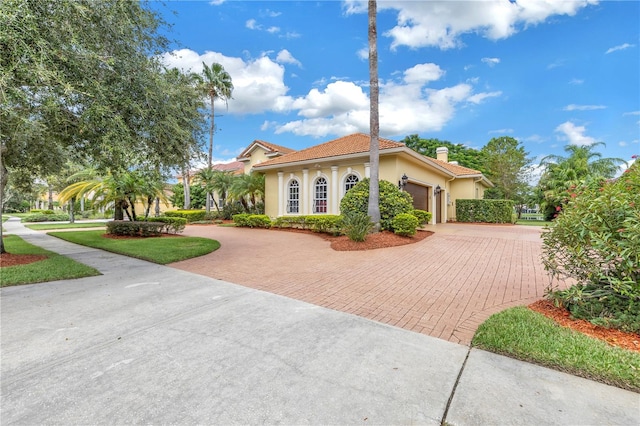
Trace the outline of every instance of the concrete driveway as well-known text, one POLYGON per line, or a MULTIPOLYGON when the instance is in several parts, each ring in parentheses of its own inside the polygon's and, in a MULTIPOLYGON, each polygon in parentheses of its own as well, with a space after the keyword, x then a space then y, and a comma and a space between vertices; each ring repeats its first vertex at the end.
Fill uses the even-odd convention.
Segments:
POLYGON ((469 344, 479 324, 492 314, 512 306, 528 304, 542 298, 550 280, 541 263, 541 227, 456 224, 440 224, 427 228, 435 234, 416 244, 366 251, 342 252, 331 250, 330 243, 317 236, 270 230, 207 226, 188 226, 184 235, 212 238, 221 241, 222 248, 209 255, 172 264, 176 268, 300 300, 457 343, 469 344))

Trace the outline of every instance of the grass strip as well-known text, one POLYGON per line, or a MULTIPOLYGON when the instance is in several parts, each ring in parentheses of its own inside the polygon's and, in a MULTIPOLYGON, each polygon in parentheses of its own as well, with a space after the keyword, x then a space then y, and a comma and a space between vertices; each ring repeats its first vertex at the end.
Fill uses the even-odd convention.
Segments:
POLYGON ((31 244, 16 235, 6 235, 4 239, 5 248, 8 253, 17 255, 21 254, 44 255, 48 258, 25 265, 5 266, 0 267, 0 287, 43 282, 66 279, 72 279, 100 275, 100 272, 95 269, 66 257, 31 244))
POLYGON ((106 222, 76 222, 74 223, 55 223, 25 224, 24 226, 30 229, 35 230, 44 230, 67 229, 92 228, 101 227, 106 227, 106 222))
POLYGON ((542 227, 545 226, 549 226, 553 223, 549 221, 533 220, 518 220, 516 223, 517 225, 534 226, 542 227))
POLYGON ((608 345, 607 343, 559 325, 550 319, 525 307, 515 307, 493 315, 480 325, 471 344, 478 348, 551 368, 640 393, 640 353, 608 345))
POLYGON ((104 237, 106 231, 100 230, 92 231, 76 231, 52 232, 47 234, 67 241, 78 244, 128 256, 160 264, 167 264, 204 255, 217 250, 220 246, 219 241, 198 237, 169 236, 127 239, 113 239, 104 237))

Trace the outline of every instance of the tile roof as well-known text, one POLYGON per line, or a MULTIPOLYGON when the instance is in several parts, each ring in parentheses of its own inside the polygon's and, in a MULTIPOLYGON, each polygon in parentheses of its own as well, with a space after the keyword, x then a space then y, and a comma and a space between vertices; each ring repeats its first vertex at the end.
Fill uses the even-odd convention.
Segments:
MULTIPOLYGON (((213 164, 212 167, 213 170, 234 172, 234 174, 244 174, 244 163, 237 161, 227 163, 213 164)), ((200 171, 206 169, 206 167, 195 170, 191 170, 189 174, 192 177, 200 171)), ((175 176, 178 179, 182 179, 182 173, 175 176)))
POLYGON ((268 142, 260 140, 254 140, 237 158, 243 158, 248 157, 248 155, 252 149, 257 143, 268 150, 267 155, 279 154, 283 155, 295 152, 295 150, 282 146, 268 142))
MULTIPOLYGON (((284 164, 316 159, 320 159, 338 156, 368 152, 370 148, 370 136, 362 133, 356 133, 298 151, 293 152, 253 166, 257 168, 279 164, 284 164)), ((404 147, 406 145, 387 139, 379 138, 379 147, 381 151, 387 149, 404 147)))
POLYGON ((440 160, 435 159, 430 157, 426 157, 426 158, 446 169, 457 176, 472 175, 479 175, 483 172, 465 167, 456 164, 450 163, 440 160))

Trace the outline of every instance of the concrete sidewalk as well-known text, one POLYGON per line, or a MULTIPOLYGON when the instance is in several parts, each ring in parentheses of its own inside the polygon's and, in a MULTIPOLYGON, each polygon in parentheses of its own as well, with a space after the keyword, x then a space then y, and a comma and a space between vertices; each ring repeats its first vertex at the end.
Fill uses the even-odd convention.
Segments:
POLYGON ((1 323, 1 424, 298 424, 454 424, 640 424, 640 395, 630 392, 326 308, 164 266, 74 245, 38 232, 27 230, 13 219, 5 224, 8 233, 20 234, 25 240, 91 265, 102 272, 103 276, 5 288, 0 291, 1 323))

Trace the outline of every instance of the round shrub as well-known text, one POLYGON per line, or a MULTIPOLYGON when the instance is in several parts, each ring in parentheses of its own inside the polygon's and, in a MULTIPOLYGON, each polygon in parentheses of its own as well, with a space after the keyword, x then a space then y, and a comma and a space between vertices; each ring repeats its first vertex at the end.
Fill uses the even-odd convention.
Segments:
POLYGON ((350 240, 357 242, 361 242, 365 241, 366 237, 373 227, 370 217, 364 213, 356 212, 352 212, 342 216, 342 222, 343 232, 347 235, 350 240))
MULTIPOLYGON (((399 190, 397 186, 387 181, 381 180, 379 183, 379 205, 381 217, 380 225, 381 229, 393 231, 393 218, 401 213, 411 213, 413 210, 413 201, 410 194, 399 190)), ((368 214, 369 183, 369 179, 365 178, 348 191, 341 201, 340 206, 341 214, 346 215, 356 213, 368 214)))
POLYGON ((394 233, 398 235, 405 236, 412 236, 416 234, 416 230, 418 226, 419 222, 417 218, 413 214, 407 213, 400 213, 393 219, 393 223, 394 233))
POLYGON ((543 264, 554 278, 575 280, 576 284, 568 289, 551 292, 550 297, 563 305, 576 317, 586 319, 597 324, 634 332, 640 332, 640 164, 635 163, 616 180, 595 182, 570 189, 570 199, 552 225, 543 234, 543 264))
POLYGON ((421 226, 427 224, 431 221, 432 217, 432 213, 427 211, 418 209, 415 209, 410 213, 418 219, 419 226, 421 226))

